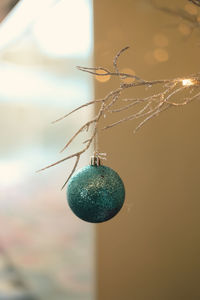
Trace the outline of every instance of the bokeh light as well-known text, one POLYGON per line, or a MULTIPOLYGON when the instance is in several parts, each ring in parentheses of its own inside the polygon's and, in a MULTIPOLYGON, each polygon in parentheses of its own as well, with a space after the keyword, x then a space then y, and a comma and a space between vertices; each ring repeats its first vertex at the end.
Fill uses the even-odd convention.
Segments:
POLYGON ((198 12, 197 8, 194 4, 188 3, 187 3, 184 8, 186 12, 187 11, 189 14, 193 15, 196 15, 198 12))
MULTIPOLYGON (((109 75, 103 75, 105 76, 100 75, 96 75, 95 77, 97 81, 101 82, 102 83, 109 81, 109 80, 111 76, 109 75)), ((98 70, 98 72, 96 73, 101 74, 106 74, 107 72, 103 70, 98 70)))
POLYGON ((181 23, 178 25, 178 29, 181 34, 186 36, 190 34, 191 32, 191 28, 189 27, 190 26, 184 23, 181 23))
MULTIPOLYGON (((122 73, 123 73, 131 75, 136 75, 136 74, 134 70, 130 68, 123 68, 123 69, 119 71, 122 73)), ((135 81, 135 78, 129 77, 122 79, 123 83, 129 84, 135 81)))
POLYGON ((154 56, 156 60, 156 61, 160 62, 164 62, 168 61, 169 55, 168 56, 168 51, 164 49, 160 48, 156 48, 154 51, 154 56))
POLYGON ((194 85, 194 81, 191 79, 183 79, 182 81, 182 85, 185 86, 190 86, 194 85))

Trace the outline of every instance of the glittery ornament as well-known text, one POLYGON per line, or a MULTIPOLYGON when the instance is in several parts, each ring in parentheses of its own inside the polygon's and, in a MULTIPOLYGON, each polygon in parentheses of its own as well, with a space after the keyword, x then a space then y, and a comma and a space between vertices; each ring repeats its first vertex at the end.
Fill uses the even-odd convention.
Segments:
POLYGON ((117 173, 112 169, 106 166, 99 165, 95 160, 92 164, 81 169, 74 174, 71 178, 68 184, 67 193, 67 197, 68 203, 70 207, 76 216, 85 221, 94 223, 98 223, 106 221, 113 217, 119 212, 123 205, 125 196, 125 192, 124 185, 121 179, 117 173))

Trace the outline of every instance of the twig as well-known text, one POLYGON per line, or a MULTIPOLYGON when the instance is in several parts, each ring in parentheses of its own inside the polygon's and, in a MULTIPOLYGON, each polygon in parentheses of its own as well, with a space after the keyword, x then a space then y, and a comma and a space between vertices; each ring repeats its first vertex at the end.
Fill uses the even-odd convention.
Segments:
POLYGON ((79 162, 80 158, 80 154, 76 156, 76 160, 73 168, 70 174, 65 182, 62 187, 61 190, 65 187, 67 183, 75 171, 79 162))
MULTIPOLYGON (((63 189, 75 171, 81 158, 81 155, 87 151, 95 140, 101 119, 107 114, 114 114, 118 115, 123 111, 127 111, 135 107, 136 111, 131 113, 130 115, 119 119, 111 124, 105 126, 101 129, 108 129, 127 121, 138 119, 142 119, 133 132, 138 131, 146 122, 163 112, 171 107, 182 106, 200 97, 200 74, 198 73, 182 78, 151 80, 145 80, 135 75, 119 72, 118 61, 122 53, 123 53, 130 47, 125 47, 117 53, 113 61, 113 71, 102 67, 95 67, 91 68, 78 66, 78 69, 93 75, 118 77, 120 80, 120 86, 107 94, 104 98, 90 101, 76 108, 53 122, 53 124, 64 119, 70 115, 90 105, 101 104, 95 117, 81 126, 65 145, 61 151, 62 152, 67 149, 72 142, 85 130, 88 130, 91 126, 93 129, 91 136, 82 143, 86 146, 83 149, 39 170, 42 171, 75 157, 76 159, 73 167, 67 179, 61 189, 63 189), (123 97, 123 93, 128 89, 133 89, 137 87, 144 87, 144 92, 148 87, 148 92, 152 92, 150 88, 154 85, 157 92, 147 96, 129 99, 123 97), (187 94, 181 103, 178 102, 180 95, 184 90, 187 94), (131 83, 125 83, 122 79, 134 77, 135 81, 131 83), (114 107, 118 103, 123 103, 125 102, 130 102, 126 105, 123 105, 117 108, 114 107), (104 71, 103 73, 98 71, 104 71)), ((96 156, 101 154, 95 153, 96 156)))

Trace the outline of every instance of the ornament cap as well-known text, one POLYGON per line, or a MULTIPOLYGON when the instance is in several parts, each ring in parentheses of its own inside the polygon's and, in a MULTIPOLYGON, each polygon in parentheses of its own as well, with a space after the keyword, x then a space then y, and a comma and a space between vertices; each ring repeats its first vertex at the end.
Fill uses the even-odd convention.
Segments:
POLYGON ((94 166, 100 166, 101 164, 100 158, 97 156, 92 156, 91 159, 91 165, 94 166))

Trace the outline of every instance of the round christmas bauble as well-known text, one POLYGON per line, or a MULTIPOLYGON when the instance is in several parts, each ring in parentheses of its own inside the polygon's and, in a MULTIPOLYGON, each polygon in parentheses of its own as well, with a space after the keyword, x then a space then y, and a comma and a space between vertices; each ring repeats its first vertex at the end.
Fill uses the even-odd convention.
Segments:
POLYGON ((74 174, 71 178, 68 184, 67 193, 67 197, 68 203, 70 207, 76 216, 85 221, 94 223, 98 223, 106 221, 113 217, 119 212, 123 205, 125 197, 125 190, 123 182, 117 173, 112 169, 106 166, 96 165, 90 165, 81 169, 74 174))

